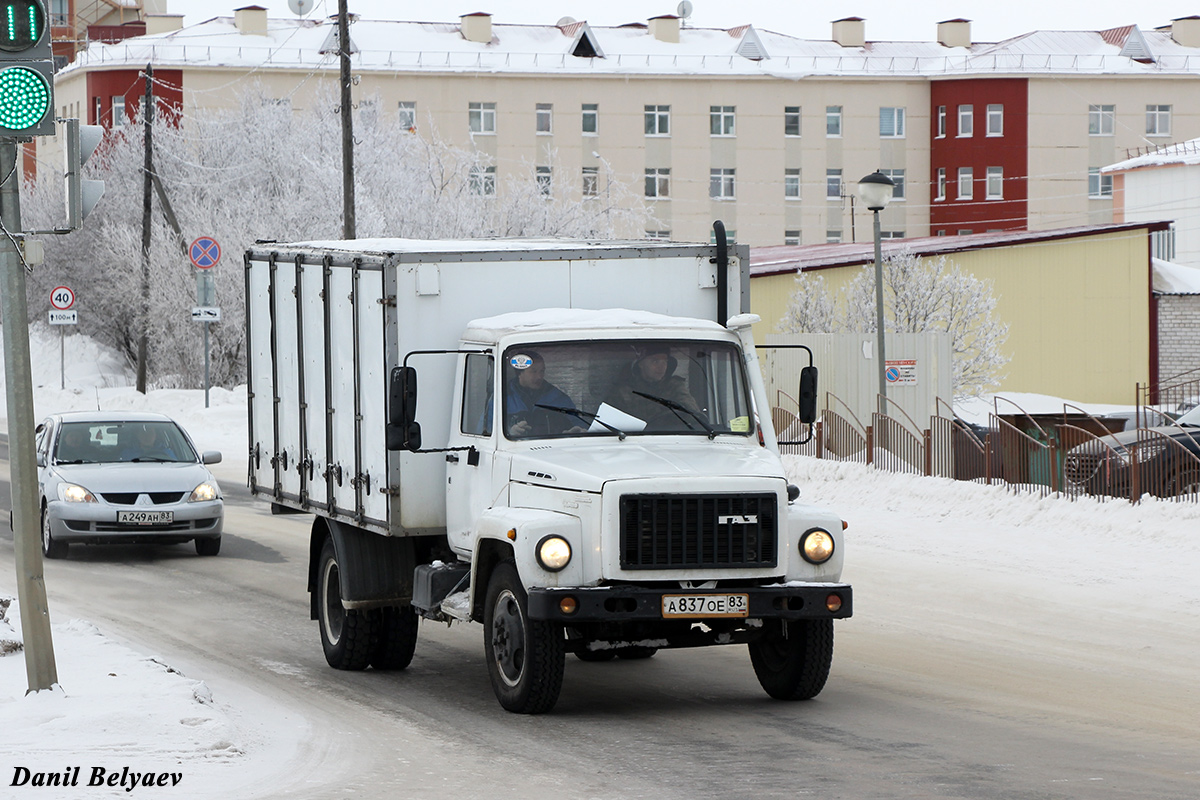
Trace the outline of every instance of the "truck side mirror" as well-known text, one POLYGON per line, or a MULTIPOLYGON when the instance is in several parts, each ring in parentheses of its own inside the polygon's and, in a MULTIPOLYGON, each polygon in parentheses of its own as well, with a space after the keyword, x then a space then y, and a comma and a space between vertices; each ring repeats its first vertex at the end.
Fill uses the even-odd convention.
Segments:
POLYGON ((816 366, 808 366, 801 369, 798 398, 799 420, 804 424, 811 424, 815 422, 817 415, 817 395, 818 375, 816 366))
POLYGON ((391 451, 406 449, 412 451, 420 450, 421 436, 420 425, 415 420, 417 397, 417 375, 414 367, 401 366, 393 368, 390 375, 389 392, 388 422, 386 428, 386 447, 391 451))

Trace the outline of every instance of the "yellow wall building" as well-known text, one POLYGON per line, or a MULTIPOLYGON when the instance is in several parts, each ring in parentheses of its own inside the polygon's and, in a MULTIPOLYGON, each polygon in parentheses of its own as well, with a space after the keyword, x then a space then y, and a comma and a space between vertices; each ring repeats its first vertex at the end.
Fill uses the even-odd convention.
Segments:
MULTIPOLYGON (((884 257, 907 250, 926 260, 944 256, 974 277, 992 282, 997 302, 995 316, 1010 327, 1003 349, 1009 359, 1000 391, 1040 393, 1088 403, 1134 404, 1136 384, 1157 381, 1157 339, 1149 244, 1150 233, 1168 228, 1165 221, 1133 224, 1114 224, 1036 232, 1002 233, 916 239, 883 243, 884 257)), ((819 273, 833 296, 863 269, 873 269, 873 244, 867 243, 753 248, 751 252, 751 309, 763 319, 755 332, 758 339, 776 332, 795 290, 798 271, 819 273)))

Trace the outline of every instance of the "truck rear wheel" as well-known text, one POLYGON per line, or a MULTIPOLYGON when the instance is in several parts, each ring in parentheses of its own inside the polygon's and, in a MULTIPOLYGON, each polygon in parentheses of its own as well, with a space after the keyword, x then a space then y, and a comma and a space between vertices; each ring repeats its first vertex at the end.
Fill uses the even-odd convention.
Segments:
POLYGON ((555 704, 560 693, 565 665, 565 643, 561 627, 551 622, 529 620, 527 594, 521 583, 515 564, 510 560, 501 563, 495 568, 488 585, 484 612, 485 650, 489 675, 497 699, 506 710, 517 713, 534 714, 549 711, 555 704))
POLYGON ((350 670, 360 670, 366 668, 378 649, 379 611, 348 610, 342 605, 340 569, 333 541, 331 537, 325 541, 319 558, 318 579, 318 619, 323 649, 328 664, 335 669, 350 670))
POLYGON ((802 700, 811 699, 821 692, 826 682, 832 661, 833 647, 833 620, 796 620, 783 622, 784 627, 748 645, 751 661, 760 684, 771 697, 783 700, 802 700))
POLYGON ((377 647, 370 661, 372 667, 379 670, 402 670, 408 667, 413 657, 417 640, 419 619, 411 605, 401 607, 395 606, 379 609, 379 635, 377 647))

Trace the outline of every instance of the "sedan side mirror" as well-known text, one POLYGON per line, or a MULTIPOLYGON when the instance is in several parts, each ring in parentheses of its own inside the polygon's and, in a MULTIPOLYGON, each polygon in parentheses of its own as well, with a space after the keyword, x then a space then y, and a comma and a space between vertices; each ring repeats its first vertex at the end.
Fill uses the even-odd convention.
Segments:
POLYGON ((204 451, 201 457, 202 463, 206 465, 220 463, 222 460, 222 453, 219 451, 204 451))
POLYGON ((38 452, 35 458, 37 468, 38 467, 46 467, 46 458, 44 453, 38 452))

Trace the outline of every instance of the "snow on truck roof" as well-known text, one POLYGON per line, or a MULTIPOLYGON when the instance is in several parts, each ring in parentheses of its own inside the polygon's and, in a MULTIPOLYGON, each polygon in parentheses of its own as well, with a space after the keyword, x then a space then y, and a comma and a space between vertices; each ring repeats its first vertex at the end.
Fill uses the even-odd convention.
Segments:
POLYGON ((542 330, 594 331, 608 335, 615 333, 627 335, 639 329, 661 329, 668 337, 685 333, 710 335, 714 333, 728 333, 727 329, 711 320, 671 316, 650 312, 625 309, 606 309, 600 310, 551 308, 525 312, 513 312, 474 320, 469 323, 463 335, 465 341, 494 343, 504 336, 520 333, 532 333, 542 330))
POLYGON ((505 253, 594 250, 597 254, 608 251, 645 250, 666 250, 710 247, 699 243, 688 243, 647 240, 608 240, 549 238, 527 238, 511 239, 499 238, 434 240, 395 238, 368 238, 351 240, 321 240, 290 243, 259 243, 254 249, 285 248, 300 248, 373 253, 381 255, 403 253, 505 253))

